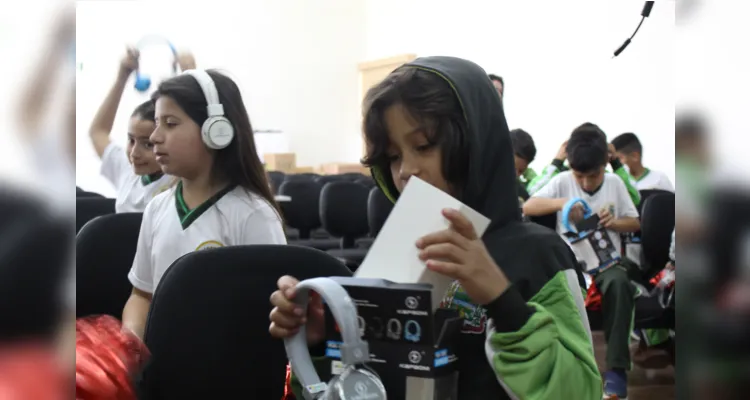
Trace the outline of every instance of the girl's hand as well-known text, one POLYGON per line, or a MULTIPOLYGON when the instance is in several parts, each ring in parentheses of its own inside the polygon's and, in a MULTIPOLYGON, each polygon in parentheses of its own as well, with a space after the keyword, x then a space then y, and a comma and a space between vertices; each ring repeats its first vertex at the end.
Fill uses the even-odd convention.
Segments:
POLYGON ((295 286, 300 282, 291 276, 283 276, 278 281, 278 290, 272 293, 270 300, 274 307, 269 316, 271 323, 269 329, 270 334, 274 337, 284 339, 294 336, 302 325, 306 325, 308 345, 314 345, 319 343, 325 338, 325 323, 324 308, 321 297, 315 293, 311 291, 307 310, 301 309, 293 300, 296 294, 295 286))
POLYGON ((477 235, 471 222, 457 210, 451 209, 444 209, 442 215, 451 222, 450 228, 424 236, 417 241, 416 246, 421 250, 419 254, 420 259, 426 262, 427 268, 438 273, 459 281, 466 293, 476 304, 483 305, 490 303, 502 294, 509 286, 508 280, 489 254, 484 244, 477 235))
POLYGON ((563 162, 567 159, 567 149, 566 151, 568 141, 565 141, 560 147, 555 157, 555 159, 559 160, 563 162))
POLYGON ((132 47, 128 47, 125 55, 122 59, 120 63, 120 71, 121 75, 127 77, 138 68, 139 58, 140 55, 138 50, 132 47))
POLYGON ((180 70, 183 71, 194 69, 196 69, 196 62, 194 57, 192 53, 188 52, 179 52, 176 59, 176 63, 180 70))

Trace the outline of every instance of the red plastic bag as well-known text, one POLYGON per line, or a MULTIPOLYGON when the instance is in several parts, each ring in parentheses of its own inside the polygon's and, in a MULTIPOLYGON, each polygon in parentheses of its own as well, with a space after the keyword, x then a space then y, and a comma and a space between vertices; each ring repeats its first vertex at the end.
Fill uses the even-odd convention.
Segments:
POLYGON ((585 301, 585 305, 586 309, 593 311, 601 310, 601 294, 596 286, 594 282, 592 282, 588 289, 585 301))
POLYGON ((292 373, 290 364, 287 364, 286 371, 284 394, 281 400, 296 400, 296 397, 293 391, 291 380, 292 378, 292 373))
POLYGON ((7 400, 24 400, 28 399, 41 400, 61 400, 69 398, 69 379, 59 362, 54 348, 48 345, 31 343, 21 345, 15 344, 0 348, 0 399, 7 400))
POLYGON ((100 316, 79 319, 76 323, 76 399, 81 400, 107 399, 118 400, 136 400, 135 392, 132 383, 132 378, 141 366, 149 354, 147 349, 140 339, 133 334, 124 332, 119 320, 109 316, 100 316))

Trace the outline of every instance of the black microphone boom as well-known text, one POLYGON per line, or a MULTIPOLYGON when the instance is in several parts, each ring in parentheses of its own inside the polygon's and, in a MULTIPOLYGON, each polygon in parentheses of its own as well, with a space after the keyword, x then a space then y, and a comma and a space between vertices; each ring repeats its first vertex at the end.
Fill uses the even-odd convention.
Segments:
POLYGON ((628 46, 639 30, 645 19, 649 17, 654 5, 655 1, 646 1, 643 9, 641 14, 642 18, 636 29, 632 35, 614 52, 614 57, 612 58, 619 56, 628 46))

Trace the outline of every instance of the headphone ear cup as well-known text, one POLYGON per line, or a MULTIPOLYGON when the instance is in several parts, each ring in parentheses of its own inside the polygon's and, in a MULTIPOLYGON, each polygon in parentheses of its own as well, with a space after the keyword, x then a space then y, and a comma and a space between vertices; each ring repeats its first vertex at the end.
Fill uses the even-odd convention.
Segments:
POLYGON ((357 397, 375 400, 387 400, 385 388, 377 374, 370 369, 364 366, 350 367, 346 370, 338 377, 334 385, 329 385, 329 390, 333 391, 333 397, 327 397, 327 399, 353 398, 357 397))
POLYGON ((151 80, 149 76, 145 75, 143 75, 137 74, 134 86, 137 91, 144 92, 148 90, 151 84, 151 80))
POLYGON ((322 398, 324 400, 332 400, 339 399, 340 375, 334 375, 328 383, 326 389, 322 398))
POLYGON ((234 135, 234 129, 230 121, 224 117, 209 117, 204 123, 202 127, 202 137, 205 145, 211 149, 218 150, 225 148, 232 142, 234 135))

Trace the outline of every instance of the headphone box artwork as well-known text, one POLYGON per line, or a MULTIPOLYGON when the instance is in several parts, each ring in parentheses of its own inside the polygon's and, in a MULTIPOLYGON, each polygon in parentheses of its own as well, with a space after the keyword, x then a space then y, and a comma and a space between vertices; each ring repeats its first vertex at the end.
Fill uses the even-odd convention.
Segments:
POLYGON ((616 264, 621 260, 621 256, 617 251, 606 229, 601 226, 599 216, 593 212, 587 203, 578 197, 568 201, 563 208, 562 215, 563 224, 567 230, 565 235, 571 248, 587 273, 594 275, 616 264), (583 211, 583 220, 575 224, 575 229, 570 223, 570 213, 576 204, 581 204, 583 211))
MULTIPOLYGON (((436 399, 447 400, 456 399, 458 374, 456 366, 457 357, 455 352, 463 320, 456 311, 440 309, 432 312, 432 286, 427 284, 398 284, 379 279, 336 277, 332 279, 343 286, 357 307, 360 335, 369 345, 371 360, 368 364, 380 377, 386 389, 389 399, 436 399)), ((331 360, 331 371, 319 371, 322 374, 336 375, 341 372, 340 352, 341 336, 330 312, 326 306, 326 320, 328 324, 326 343, 326 357, 331 360)))

